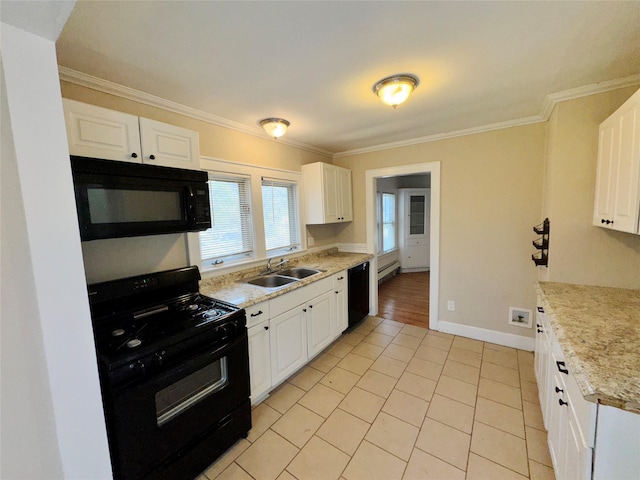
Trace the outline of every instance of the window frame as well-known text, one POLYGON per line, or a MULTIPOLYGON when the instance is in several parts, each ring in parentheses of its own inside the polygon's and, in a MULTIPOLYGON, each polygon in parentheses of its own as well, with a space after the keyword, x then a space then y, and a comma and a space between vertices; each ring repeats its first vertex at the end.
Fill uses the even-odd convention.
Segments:
MULTIPOLYGON (((300 226, 301 216, 299 207, 300 187, 300 183, 293 181, 263 176, 261 182, 261 195, 270 181, 272 186, 282 187, 286 187, 288 191, 288 205, 291 209, 289 216, 289 240, 291 240, 289 244, 272 248, 268 248, 267 243, 268 243, 266 225, 264 229, 265 241, 265 249, 267 258, 271 258, 275 256, 289 254, 300 251, 301 245, 300 226), (291 213, 294 217, 291 222, 291 213)), ((265 223, 265 208, 264 195, 262 195, 263 207, 263 226, 265 223)))
POLYGON ((378 217, 377 221, 378 235, 378 254, 386 254, 394 251, 398 249, 398 206, 397 201, 398 195, 393 192, 378 192, 378 217), (385 222, 384 213, 384 199, 385 195, 393 197, 394 204, 393 213, 393 222, 385 222), (384 225, 393 225, 393 247, 385 249, 384 240, 384 225))
POLYGON ((202 273, 221 273, 260 264, 270 258, 278 257, 295 254, 306 251, 307 247, 306 243, 305 224, 302 201, 302 191, 303 185, 301 172, 297 172, 281 169, 251 165, 207 157, 200 157, 200 170, 220 175, 245 176, 249 178, 253 239, 254 245, 252 258, 230 259, 221 264, 212 265, 202 261, 198 232, 187 233, 188 260, 191 265, 197 265, 202 273), (297 192, 295 202, 298 221, 297 229, 299 242, 299 248, 293 251, 267 251, 264 228, 262 193, 262 177, 266 177, 295 183, 297 192))

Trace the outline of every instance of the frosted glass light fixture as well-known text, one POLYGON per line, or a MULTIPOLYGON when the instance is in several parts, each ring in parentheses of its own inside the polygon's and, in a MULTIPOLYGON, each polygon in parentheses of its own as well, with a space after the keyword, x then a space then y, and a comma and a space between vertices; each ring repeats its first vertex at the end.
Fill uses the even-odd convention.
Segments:
POLYGON ((395 108, 406 100, 419 83, 419 79, 415 76, 410 74, 397 74, 383 79, 375 83, 373 87, 373 92, 380 98, 382 102, 395 108))
POLYGON ((259 123, 264 129, 268 134, 276 139, 282 136, 286 133, 287 129, 290 125, 290 122, 284 119, 280 118, 267 118, 260 121, 259 123))

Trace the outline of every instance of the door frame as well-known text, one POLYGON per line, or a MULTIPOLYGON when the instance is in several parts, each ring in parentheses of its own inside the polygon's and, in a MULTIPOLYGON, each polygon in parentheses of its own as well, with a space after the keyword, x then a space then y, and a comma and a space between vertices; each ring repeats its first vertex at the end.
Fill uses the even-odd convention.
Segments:
POLYGON ((439 299, 438 295, 439 279, 439 248, 440 226, 440 161, 388 167, 384 168, 365 170, 366 225, 367 253, 375 255, 371 262, 371 270, 375 274, 370 276, 371 308, 371 314, 376 316, 378 312, 377 249, 376 218, 376 182, 378 178, 390 177, 429 173, 431 177, 430 236, 430 276, 429 299, 429 325, 430 329, 438 330, 439 299))

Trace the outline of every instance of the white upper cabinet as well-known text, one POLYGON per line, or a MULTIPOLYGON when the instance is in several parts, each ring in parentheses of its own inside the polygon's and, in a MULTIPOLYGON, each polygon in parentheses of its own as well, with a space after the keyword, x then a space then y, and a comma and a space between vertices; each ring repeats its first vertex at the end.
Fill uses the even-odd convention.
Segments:
POLYGON ((305 219, 307 224, 320 224, 348 222, 353 220, 351 177, 351 170, 320 162, 302 165, 302 170, 304 186, 305 210, 305 219))
POLYGON ((141 163, 142 159, 140 141, 139 124, 137 116, 98 107, 67 99, 63 99, 65 118, 69 148, 71 155, 141 163))
POLYGON ((640 200, 640 89, 599 126, 599 145, 593 225, 630 233, 639 234, 640 200))
POLYGON ((79 156, 157 165, 199 170, 199 143, 198 132, 132 115, 63 98, 65 117, 70 154, 79 156))
POLYGON ((189 169, 199 169, 199 140, 198 133, 194 131, 156 121, 140 117, 140 136, 144 163, 189 169))

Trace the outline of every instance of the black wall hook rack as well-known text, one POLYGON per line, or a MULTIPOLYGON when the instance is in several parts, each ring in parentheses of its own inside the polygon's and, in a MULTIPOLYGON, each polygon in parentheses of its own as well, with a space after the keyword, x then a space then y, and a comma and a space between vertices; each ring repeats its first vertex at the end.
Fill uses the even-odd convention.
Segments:
POLYGON ((533 227, 533 231, 541 237, 533 241, 532 244, 539 252, 531 256, 532 260, 536 266, 548 266, 549 243, 550 223, 549 219, 547 217, 542 223, 533 227))

